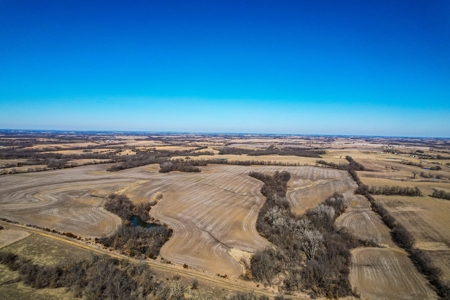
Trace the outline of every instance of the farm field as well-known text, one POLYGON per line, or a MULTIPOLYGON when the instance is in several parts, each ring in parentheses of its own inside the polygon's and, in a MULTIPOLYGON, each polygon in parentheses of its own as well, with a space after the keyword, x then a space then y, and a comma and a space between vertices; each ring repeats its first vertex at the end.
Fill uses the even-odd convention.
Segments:
POLYGON ((352 284, 365 297, 369 299, 437 299, 437 297, 430 287, 426 280, 415 268, 405 252, 397 249, 363 248, 357 248, 352 253, 352 267, 350 277, 352 284))
POLYGON ((427 252, 435 264, 441 268, 443 272, 443 278, 450 281, 450 231, 445 229, 450 227, 450 201, 430 197, 434 189, 450 191, 450 184, 444 181, 422 180, 410 180, 406 181, 394 180, 387 178, 371 178, 362 176, 361 178, 364 183, 371 186, 384 186, 419 187, 424 195, 423 197, 388 196, 378 195, 374 197, 383 204, 395 218, 411 232, 416 240, 415 247, 427 252))
POLYGON ((437 199, 429 197, 409 197, 387 196, 376 196, 375 198, 381 202, 402 225, 406 226, 413 235, 416 240, 415 246, 427 252, 443 272, 444 277, 450 281, 450 262, 448 258, 450 257, 450 232, 446 229, 450 228, 450 204, 448 200, 437 199))
POLYGON ((352 252, 352 264, 350 274, 350 281, 352 285, 364 298, 373 299, 437 299, 437 296, 424 276, 418 272, 409 258, 407 253, 396 245, 393 241, 388 227, 384 224, 379 215, 372 211, 368 201, 365 197, 348 192, 344 195, 347 201, 348 208, 336 221, 336 225, 341 228, 345 228, 355 236, 363 240, 367 240, 375 242, 380 247, 367 247, 354 249, 352 252))

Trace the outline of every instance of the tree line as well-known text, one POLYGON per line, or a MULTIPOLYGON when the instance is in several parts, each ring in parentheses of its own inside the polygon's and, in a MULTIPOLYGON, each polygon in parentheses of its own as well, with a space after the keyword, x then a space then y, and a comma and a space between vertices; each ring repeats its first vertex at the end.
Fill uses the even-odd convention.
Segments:
POLYGON ((316 163, 320 165, 329 167, 334 169, 343 170, 348 170, 350 169, 354 171, 362 171, 366 170, 364 166, 364 165, 361 164, 356 162, 352 157, 348 156, 345 157, 349 163, 347 164, 338 164, 331 162, 327 162, 323 160, 317 160, 316 163))
POLYGON ((81 260, 74 260, 68 259, 54 265, 44 266, 35 264, 31 261, 9 252, 0 252, 0 263, 6 266, 12 271, 17 271, 20 277, 7 283, 20 282, 35 289, 64 287, 76 297, 92 300, 114 299, 121 300, 161 299, 173 300, 186 299, 185 294, 189 291, 195 289, 194 284, 190 286, 180 283, 180 276, 175 276, 170 280, 161 280, 146 264, 136 264, 123 260, 114 259, 104 255, 100 256, 92 255, 89 259, 81 260))
POLYGON ((365 185, 360 185, 358 188, 358 193, 363 194, 363 195, 367 192, 365 191, 366 189, 369 194, 376 195, 386 195, 411 196, 411 197, 416 196, 423 196, 423 194, 419 188, 417 187, 411 188, 411 187, 389 186, 373 186, 369 187, 365 185))
POLYGON ((265 149, 261 150, 245 149, 246 148, 225 147, 219 149, 219 155, 232 154, 236 155, 240 155, 245 154, 249 156, 276 155, 285 156, 296 156, 311 157, 320 158, 322 154, 326 154, 326 151, 319 149, 307 149, 292 147, 276 148, 273 145, 265 149))
MULTIPOLYGON (((106 255, 97 255, 91 254, 90 258, 81 260, 67 259, 52 265, 41 265, 35 264, 30 260, 10 252, 0 251, 0 263, 13 272, 17 272, 19 276, 11 280, 2 283, 3 285, 20 282, 35 289, 52 288, 66 288, 75 297, 90 300, 101 300, 105 299, 116 300, 140 300, 144 299, 165 300, 205 299, 240 300, 270 300, 266 295, 257 296, 256 294, 239 292, 226 297, 215 295, 211 297, 209 293, 199 288, 198 280, 194 279, 191 284, 182 283, 180 275, 175 275, 171 278, 161 278, 146 264, 138 264, 110 257, 106 255)), ((273 298, 277 300, 289 300, 281 294, 273 298)))

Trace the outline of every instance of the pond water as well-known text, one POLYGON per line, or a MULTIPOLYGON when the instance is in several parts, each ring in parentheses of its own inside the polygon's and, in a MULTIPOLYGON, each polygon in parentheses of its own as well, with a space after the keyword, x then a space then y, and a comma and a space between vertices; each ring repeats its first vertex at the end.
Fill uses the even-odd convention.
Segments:
POLYGON ((132 227, 135 227, 140 226, 145 228, 149 228, 160 227, 161 225, 154 223, 148 223, 144 221, 138 216, 133 216, 130 221, 131 221, 132 227))

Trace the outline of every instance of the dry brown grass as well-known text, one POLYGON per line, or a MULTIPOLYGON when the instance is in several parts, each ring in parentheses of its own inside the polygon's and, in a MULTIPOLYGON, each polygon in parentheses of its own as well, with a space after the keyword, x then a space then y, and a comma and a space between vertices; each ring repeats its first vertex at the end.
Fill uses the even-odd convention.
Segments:
POLYGON ((58 263, 67 259, 74 259, 76 260, 87 259, 91 256, 88 250, 72 245, 65 242, 43 236, 39 234, 33 234, 21 240, 2 248, 2 251, 11 252, 25 258, 33 261, 33 263, 41 265, 50 265, 58 263))
POLYGON ((21 240, 21 239, 25 238, 30 235, 29 234, 28 232, 16 230, 6 229, 2 229, 4 230, 0 230, 0 249, 11 244, 21 240))

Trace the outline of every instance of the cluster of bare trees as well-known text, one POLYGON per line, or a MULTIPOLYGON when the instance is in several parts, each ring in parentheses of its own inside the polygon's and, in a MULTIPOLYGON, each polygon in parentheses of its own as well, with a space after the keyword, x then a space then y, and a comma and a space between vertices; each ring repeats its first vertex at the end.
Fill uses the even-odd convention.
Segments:
POLYGON ((300 289, 308 291, 312 296, 319 296, 338 297, 351 295, 352 293, 348 277, 350 261, 350 248, 360 246, 363 242, 356 239, 346 231, 337 230, 334 224, 336 218, 345 211, 346 205, 342 195, 335 194, 302 216, 296 216, 291 212, 289 203, 285 197, 290 174, 286 172, 276 172, 273 176, 252 172, 249 175, 264 182, 261 192, 266 198, 266 202, 260 211, 256 224, 258 232, 276 246, 258 252, 252 257, 249 276, 262 283, 272 285, 274 281, 283 278, 282 287, 286 292, 292 292, 300 289))
POLYGON ((149 214, 150 208, 158 203, 156 201, 148 202, 140 202, 137 206, 132 203, 128 197, 124 195, 110 194, 105 204, 105 209, 117 215, 124 221, 130 220, 134 216, 138 216, 143 222, 152 220, 149 214))
POLYGON ((445 190, 440 190, 434 189, 433 194, 432 192, 431 197, 437 198, 441 199, 450 200, 450 193, 443 191, 445 190))
POLYGON ((386 208, 379 202, 377 202, 369 192, 367 187, 362 183, 357 174, 353 170, 349 169, 348 172, 358 185, 358 189, 354 192, 364 195, 370 202, 372 210, 380 215, 383 221, 391 230, 391 236, 396 244, 408 252, 412 261, 418 270, 423 274, 424 274, 429 281, 435 288, 438 295, 443 299, 450 299, 450 282, 445 282, 442 278, 442 270, 435 266, 427 254, 422 250, 414 247, 415 240, 411 233, 392 216, 386 208))
POLYGON ((167 240, 168 241, 173 231, 164 225, 153 226, 149 228, 145 228, 140 226, 134 227, 123 224, 112 236, 96 239, 96 241, 107 247, 111 247, 120 251, 132 257, 136 256, 153 258, 154 260, 159 254, 161 248, 167 240))
POLYGON ((129 220, 134 216, 139 216, 142 221, 147 221, 151 220, 149 213, 152 206, 156 204, 156 201, 140 203, 136 206, 124 195, 110 194, 105 205, 106 209, 118 215, 123 221, 121 227, 112 235, 107 237, 96 239, 96 241, 108 247, 111 247, 131 256, 143 256, 152 258, 156 258, 159 254, 161 248, 174 232, 165 225, 156 225, 149 228, 138 227, 132 227, 129 220))
MULTIPOLYGON (((106 201, 104 206, 106 210, 107 210, 117 215, 123 220, 129 220, 134 214, 135 207, 133 203, 131 202, 129 198, 124 195, 112 194, 110 194, 107 201, 106 201)), ((147 213, 148 215, 148 210, 147 213)))
POLYGON ((167 161, 160 164, 160 168, 159 172, 162 173, 167 173, 172 171, 191 172, 201 172, 201 170, 198 166, 206 166, 208 162, 201 160, 189 160, 179 159, 175 159, 173 160, 167 161))
POLYGON ((294 156, 312 157, 319 158, 321 154, 325 154, 326 151, 319 149, 308 149, 291 147, 277 148, 272 145, 272 146, 262 150, 258 150, 239 148, 229 147, 225 147, 221 148, 219 153, 220 155, 229 154, 233 154, 238 155, 245 154, 251 156, 271 155, 294 156))

